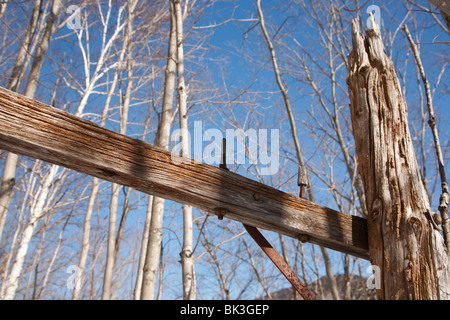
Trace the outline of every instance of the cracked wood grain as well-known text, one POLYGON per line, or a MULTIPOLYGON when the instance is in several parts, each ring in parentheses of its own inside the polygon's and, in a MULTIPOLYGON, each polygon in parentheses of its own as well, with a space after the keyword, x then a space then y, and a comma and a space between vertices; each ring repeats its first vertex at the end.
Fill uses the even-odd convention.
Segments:
POLYGON ((351 117, 359 170, 363 182, 368 212, 368 229, 369 251, 372 264, 380 268, 380 286, 377 291, 377 296, 381 299, 448 299, 449 275, 448 253, 443 248, 443 239, 430 222, 427 214, 431 209, 427 194, 422 182, 420 172, 408 126, 407 106, 392 61, 386 55, 378 26, 367 31, 365 35, 360 34, 357 20, 352 23, 353 49, 349 56, 347 83, 349 90, 351 117))
POLYGON ((216 208, 223 208, 227 210, 225 217, 242 222, 248 225, 280 233, 295 238, 307 235, 312 243, 363 258, 368 260, 367 221, 362 218, 338 212, 331 209, 286 193, 218 167, 202 163, 195 163, 192 159, 182 158, 165 150, 101 127, 93 123, 8 90, 0 88, 0 148, 16 153, 59 165, 108 181, 131 187, 139 191, 197 207, 213 214, 216 208))

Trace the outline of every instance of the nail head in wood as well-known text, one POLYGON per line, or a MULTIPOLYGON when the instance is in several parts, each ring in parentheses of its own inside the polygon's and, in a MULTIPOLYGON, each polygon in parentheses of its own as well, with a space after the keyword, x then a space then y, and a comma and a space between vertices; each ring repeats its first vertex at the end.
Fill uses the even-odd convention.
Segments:
POLYGON ((298 237, 301 242, 304 243, 308 242, 310 241, 310 237, 309 236, 305 234, 300 234, 302 235, 298 235, 300 236, 298 237))
POLYGON ((218 208, 216 209, 216 213, 217 215, 219 220, 223 220, 223 218, 227 212, 227 210, 223 208, 218 208))

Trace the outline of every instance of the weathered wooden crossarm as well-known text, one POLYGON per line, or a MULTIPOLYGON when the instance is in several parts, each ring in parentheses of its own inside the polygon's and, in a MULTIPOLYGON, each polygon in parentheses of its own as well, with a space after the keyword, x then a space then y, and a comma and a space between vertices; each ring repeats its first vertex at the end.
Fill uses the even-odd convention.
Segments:
POLYGON ((164 150, 104 128, 60 110, 0 87, 0 148, 6 150, 59 165, 96 177, 130 187, 142 192, 191 205, 215 214, 215 208, 223 208, 227 210, 225 217, 256 227, 273 231, 296 238, 309 238, 310 242, 363 258, 368 259, 367 221, 359 217, 344 214, 300 198, 288 194, 221 168, 187 159, 173 162, 178 156, 164 150))

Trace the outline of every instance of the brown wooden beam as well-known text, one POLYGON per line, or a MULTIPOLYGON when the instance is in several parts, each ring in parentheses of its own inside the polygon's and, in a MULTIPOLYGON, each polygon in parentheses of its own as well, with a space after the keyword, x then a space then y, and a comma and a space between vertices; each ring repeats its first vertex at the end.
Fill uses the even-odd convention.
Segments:
POLYGON ((181 203, 188 204, 215 214, 217 208, 225 209, 225 217, 242 222, 248 225, 276 232, 363 258, 368 259, 367 221, 363 218, 341 213, 301 198, 286 193, 221 168, 184 158, 180 162, 180 157, 165 150, 101 127, 93 123, 0 87, 0 148, 12 152, 59 165, 112 182, 131 187, 144 193, 151 194, 181 203))

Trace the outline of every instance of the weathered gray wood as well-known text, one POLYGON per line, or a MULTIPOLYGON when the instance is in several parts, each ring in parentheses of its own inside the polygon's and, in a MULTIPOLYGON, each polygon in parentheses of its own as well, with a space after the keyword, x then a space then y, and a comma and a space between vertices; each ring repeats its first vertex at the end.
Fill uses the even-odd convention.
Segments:
POLYGON ((448 299, 449 277, 450 272, 448 254, 445 250, 442 237, 432 221, 430 203, 422 181, 408 125, 407 107, 393 63, 385 53, 379 29, 372 18, 373 29, 367 31, 365 36, 360 34, 357 20, 352 23, 353 49, 349 56, 349 69, 347 81, 351 103, 350 107, 355 145, 358 158, 358 169, 363 181, 368 212, 369 251, 372 264, 379 267, 380 284, 376 295, 381 299, 448 299))
POLYGON ((450 15, 450 1, 448 0, 427 0, 435 6, 440 10, 444 12, 448 15, 450 15))
POLYGON ((367 221, 362 218, 337 212, 331 209, 280 191, 255 181, 212 165, 195 163, 190 159, 180 157, 167 151, 98 126, 90 122, 5 89, 0 88, 0 148, 13 152, 56 164, 109 181, 131 187, 143 192, 193 206, 215 214, 215 208, 223 208, 227 210, 225 217, 256 227, 277 232, 295 238, 309 239, 310 242, 366 259, 368 259, 367 221))

